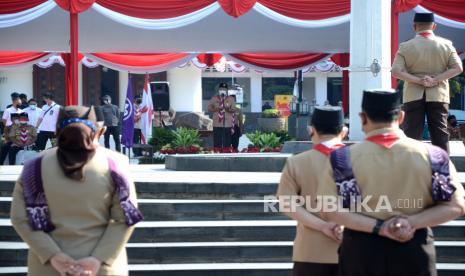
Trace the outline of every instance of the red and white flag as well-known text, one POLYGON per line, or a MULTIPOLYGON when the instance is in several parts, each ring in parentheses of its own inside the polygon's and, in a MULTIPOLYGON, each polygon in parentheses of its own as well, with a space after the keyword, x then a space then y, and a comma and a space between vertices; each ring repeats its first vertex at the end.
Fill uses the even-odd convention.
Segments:
POLYGON ((153 105, 151 91, 149 83, 149 74, 145 74, 145 79, 142 99, 141 110, 142 115, 141 118, 141 133, 142 131, 141 140, 141 144, 147 144, 152 134, 152 129, 153 109, 153 105))

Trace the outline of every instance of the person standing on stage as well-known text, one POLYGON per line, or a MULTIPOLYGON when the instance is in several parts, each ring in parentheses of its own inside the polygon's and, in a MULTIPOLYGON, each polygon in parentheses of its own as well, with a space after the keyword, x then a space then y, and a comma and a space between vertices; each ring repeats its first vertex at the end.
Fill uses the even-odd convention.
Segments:
POLYGON ((436 258, 433 235, 430 227, 444 223, 463 215, 465 211, 464 190, 454 166, 450 161, 447 152, 438 147, 409 138, 400 130, 399 126, 405 117, 400 107, 400 93, 381 89, 363 92, 361 119, 363 130, 366 134, 366 140, 358 144, 333 151, 325 169, 320 170, 321 181, 325 185, 319 185, 317 195, 328 202, 330 198, 340 202, 343 208, 332 209, 323 207, 322 217, 345 226, 344 234, 339 253, 339 275, 349 276, 372 275, 383 275, 388 276, 411 275, 436 276, 436 258))
POLYGON ((321 181, 320 173, 329 161, 329 154, 333 151, 344 146, 341 141, 347 133, 343 123, 343 110, 339 107, 317 107, 313 114, 309 131, 314 146, 312 150, 293 156, 288 159, 282 174, 277 194, 282 207, 297 203, 292 199, 301 196, 306 197, 305 206, 297 206, 294 212, 290 211, 284 213, 298 222, 296 235, 293 250, 293 259, 294 264, 293 275, 298 276, 316 275, 321 276, 336 276, 338 272, 338 256, 337 252, 342 236, 342 227, 334 223, 321 219, 318 213, 308 211, 305 207, 316 208, 316 192, 319 185, 328 185, 321 181))
POLYGON ((236 118, 235 113, 235 106, 236 104, 234 98, 228 95, 228 85, 225 83, 221 83, 219 86, 219 95, 213 96, 208 105, 208 111, 213 113, 213 130, 214 148, 223 148, 231 146, 231 128, 234 128, 236 118))
POLYGON ((42 109, 37 106, 37 101, 33 98, 28 101, 28 107, 23 110, 25 112, 28 114, 29 124, 35 127, 40 116, 42 112, 42 109))
POLYGON ((433 32, 436 28, 434 21, 434 13, 416 13, 414 20, 414 29, 417 34, 414 38, 401 44, 394 60, 392 70, 393 76, 404 81, 403 102, 404 102, 405 120, 403 128, 407 136, 421 141, 426 115, 432 143, 448 151, 448 142, 447 119, 450 99, 448 79, 460 74, 463 70, 461 60, 451 41, 437 36, 433 32))
POLYGON ((104 118, 104 124, 107 128, 104 136, 104 143, 106 148, 110 149, 110 134, 113 138, 115 143, 115 149, 117 152, 121 152, 120 132, 119 121, 120 114, 119 110, 117 106, 111 103, 111 97, 108 95, 106 95, 101 98, 101 106, 104 118))
POLYGON ((36 150, 41 151, 45 149, 47 144, 48 140, 52 141, 55 137, 57 120, 61 106, 54 102, 54 95, 48 92, 43 94, 43 99, 46 104, 42 106, 43 110, 37 122, 36 127, 39 132, 37 138, 36 146, 36 150))

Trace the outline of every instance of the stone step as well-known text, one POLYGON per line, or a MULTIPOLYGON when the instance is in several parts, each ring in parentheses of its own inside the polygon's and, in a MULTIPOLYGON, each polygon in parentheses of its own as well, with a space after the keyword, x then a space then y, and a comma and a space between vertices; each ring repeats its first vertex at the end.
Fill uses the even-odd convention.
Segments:
MULTIPOLYGON (((260 263, 277 262, 275 263, 291 262, 292 252, 292 240, 287 242, 209 242, 187 243, 131 243, 127 244, 127 251, 130 264, 175 264, 194 263, 227 262, 242 263, 247 262, 260 263)), ((22 266, 27 265, 27 244, 20 242, 0 242, 0 267, 22 266)), ((437 252, 437 262, 444 263, 465 263, 465 241, 461 242, 451 242, 437 241, 435 244, 437 252)))
MULTIPOLYGON (((268 206, 278 209, 278 200, 186 200, 156 199, 139 199, 139 208, 143 213, 146 221, 196 221, 219 220, 285 220, 289 218, 283 214, 269 211, 268 206)), ((9 218, 11 202, 11 197, 0 197, 0 218, 9 218)), ((457 219, 460 220, 465 220, 465 215, 457 219)))
MULTIPOLYGON (((207 241, 211 242, 252 241, 289 241, 294 239, 295 235, 295 221, 289 220, 256 220, 252 221, 240 220, 234 221, 156 221, 158 222, 145 221, 138 223, 130 242, 135 243, 182 242, 202 242, 207 241)), ((465 241, 465 221, 456 220, 433 228, 436 240, 441 241, 465 241)), ((9 219, 0 219, 0 241, 22 241, 14 230, 9 219)))
MULTIPOLYGON (((206 263, 202 264, 162 264, 140 265, 129 265, 130 275, 143 276, 215 276, 219 275, 226 276, 287 276, 291 275, 292 263, 206 263)), ((438 276, 463 276, 465 272, 465 264, 449 264, 437 263, 438 276)), ((0 274, 15 275, 26 275, 27 267, 1 267, 0 274)))
MULTIPOLYGON (((273 212, 264 212, 264 208, 265 204, 270 205, 276 208, 278 204, 276 200, 271 201, 263 200, 199 200, 139 199, 139 207, 147 221, 171 221, 202 220, 266 220, 279 219, 283 220, 288 219, 284 214, 273 212)), ((0 197, 0 218, 9 218, 11 202, 11 197, 0 197)))

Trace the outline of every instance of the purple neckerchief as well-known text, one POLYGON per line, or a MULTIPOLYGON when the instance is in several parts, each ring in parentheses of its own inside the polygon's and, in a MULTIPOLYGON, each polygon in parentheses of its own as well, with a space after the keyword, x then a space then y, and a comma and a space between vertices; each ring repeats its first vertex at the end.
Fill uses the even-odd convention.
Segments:
POLYGON ((350 147, 343 147, 332 152, 330 158, 333 171, 333 176, 336 183, 338 195, 342 197, 342 208, 349 208, 351 204, 356 202, 357 198, 361 196, 361 193, 354 175, 350 158, 350 147))
POLYGON ((452 196, 456 189, 450 182, 451 181, 450 177, 449 158, 447 152, 440 148, 429 144, 427 144, 427 148, 431 164, 432 176, 432 197, 434 201, 450 201, 452 196))
MULTIPOLYGON (((30 160, 25 163, 21 177, 23 184, 23 193, 25 201, 26 209, 30 224, 34 231, 39 231, 50 232, 56 228, 51 221, 50 216, 49 209, 43 187, 41 171, 41 166, 42 156, 34 159, 30 160)), ((129 185, 128 181, 118 168, 115 163, 111 158, 108 158, 110 172, 115 188, 118 193, 120 204, 123 210, 126 224, 131 226, 144 219, 142 214, 129 199, 129 185)))

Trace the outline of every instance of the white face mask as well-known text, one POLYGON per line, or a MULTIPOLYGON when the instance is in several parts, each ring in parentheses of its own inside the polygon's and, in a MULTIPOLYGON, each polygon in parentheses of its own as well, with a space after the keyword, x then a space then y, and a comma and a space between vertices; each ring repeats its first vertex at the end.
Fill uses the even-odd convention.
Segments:
POLYGON ((221 89, 220 91, 219 89, 219 94, 222 96, 226 96, 226 93, 227 91, 223 89, 221 89))
POLYGON ((35 104, 32 104, 28 106, 33 110, 35 110, 37 106, 35 104))

